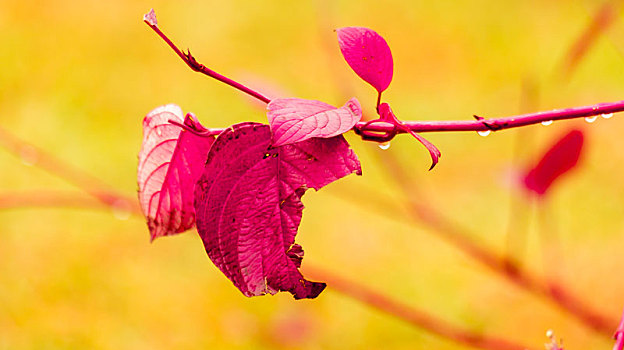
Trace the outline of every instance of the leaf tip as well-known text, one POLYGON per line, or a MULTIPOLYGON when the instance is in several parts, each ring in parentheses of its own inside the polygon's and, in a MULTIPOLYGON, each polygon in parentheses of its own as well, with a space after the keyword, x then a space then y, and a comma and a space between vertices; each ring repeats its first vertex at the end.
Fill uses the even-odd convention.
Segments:
POLYGON ((295 293, 293 295, 294 299, 298 300, 303 299, 313 299, 317 297, 327 287, 326 283, 320 282, 314 282, 302 280, 302 282, 306 288, 307 293, 303 294, 295 293))

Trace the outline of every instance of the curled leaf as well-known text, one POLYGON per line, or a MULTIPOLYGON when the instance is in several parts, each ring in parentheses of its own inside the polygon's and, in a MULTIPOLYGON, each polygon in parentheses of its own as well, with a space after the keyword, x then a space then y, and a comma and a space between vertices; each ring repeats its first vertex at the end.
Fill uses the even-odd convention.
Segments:
POLYGON ((294 243, 304 207, 300 199, 308 188, 319 189, 328 184, 351 173, 361 174, 360 164, 355 154, 341 135, 330 138, 314 138, 293 144, 276 147, 271 145, 271 132, 267 125, 252 123, 243 123, 232 126, 218 136, 209 153, 205 169, 195 188, 195 207, 197 215, 197 228, 209 257, 245 296, 255 296, 287 290, 296 298, 316 298, 324 289, 326 284, 305 280, 298 269, 303 257, 302 247, 294 243))
POLYGON ((392 79, 393 73, 393 58, 389 47, 385 40, 377 33, 371 29, 360 27, 345 27, 337 30, 338 36, 339 46, 343 56, 349 65, 355 72, 358 76, 370 84, 380 93, 387 89, 392 79))
POLYGON ((572 130, 552 145, 535 166, 529 170, 524 178, 524 184, 527 190, 531 191, 541 196, 545 195, 555 180, 575 167, 579 160, 583 146, 584 138, 582 131, 578 130, 572 130))
POLYGON ((273 138, 273 147, 303 141, 315 137, 327 138, 339 135, 351 129, 362 118, 362 109, 357 99, 351 98, 344 106, 337 108, 321 101, 293 98, 273 99, 267 106, 267 115, 273 138))
POLYGON ((432 170, 437 164, 441 155, 441 153, 438 148, 429 141, 412 130, 406 125, 397 118, 390 107, 387 103, 381 103, 378 108, 380 116, 380 120, 386 122, 394 124, 396 128, 410 134, 420 142, 428 151, 432 160, 432 164, 428 170, 432 170))
POLYGON ((139 200, 143 213, 146 217, 152 240, 158 237, 180 233, 193 227, 195 222, 194 208, 193 204, 194 186, 202 171, 210 146, 214 140, 213 136, 199 136, 176 125, 172 125, 169 121, 182 123, 191 130, 201 132, 205 130, 190 112, 183 120, 183 113, 179 106, 169 104, 155 109, 145 116, 143 123, 143 141, 139 156, 138 174, 139 200))

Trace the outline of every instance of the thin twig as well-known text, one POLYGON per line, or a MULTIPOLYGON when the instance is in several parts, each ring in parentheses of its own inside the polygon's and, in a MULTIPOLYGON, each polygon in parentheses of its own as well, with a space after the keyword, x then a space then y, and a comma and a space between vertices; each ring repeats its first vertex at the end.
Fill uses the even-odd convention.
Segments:
POLYGON ((606 32, 610 26, 614 23, 618 16, 618 12, 620 5, 620 1, 606 0, 595 13, 588 25, 575 42, 571 46, 567 52, 561 65, 561 74, 564 79, 568 79, 579 64, 581 60, 585 57, 602 33, 606 32))
POLYGON ((422 310, 417 309, 400 301, 391 298, 384 294, 351 280, 346 279, 320 268, 307 266, 305 272, 319 280, 327 281, 328 287, 350 298, 358 300, 366 305, 371 306, 383 312, 406 321, 415 326, 429 332, 463 345, 481 349, 498 350, 524 350, 528 347, 503 339, 478 333, 452 324, 422 310))
POLYGON ((30 190, 32 191, 8 192, 4 192, 0 193, 0 210, 13 209, 27 209, 40 207, 61 208, 71 208, 101 210, 107 210, 112 208, 91 196, 81 193, 54 191, 50 191, 30 190))
POLYGON ((95 177, 57 158, 51 154, 30 143, 20 139, 8 131, 0 127, 0 146, 4 147, 10 153, 18 157, 23 157, 24 153, 28 154, 29 162, 38 167, 74 185, 108 206, 123 207, 127 207, 132 212, 141 213, 136 199, 131 199, 127 197, 95 177))
MULTIPOLYGON (((489 248, 477 243, 467 231, 454 223, 447 217, 439 211, 421 195, 415 196, 411 195, 407 200, 410 212, 416 223, 424 225, 430 228, 431 232, 457 248, 493 272, 519 287, 534 294, 542 296, 595 331, 610 336, 612 331, 612 326, 615 322, 608 316, 588 306, 583 299, 574 295, 562 285, 554 281, 547 281, 514 264, 509 260, 498 255, 489 248)), ((413 194, 416 190, 412 186, 405 170, 401 164, 387 151, 381 159, 388 168, 388 172, 405 193, 413 194)))
MULTIPOLYGON (((353 129, 360 134, 370 132, 386 133, 395 132, 400 133, 419 132, 483 131, 495 131, 531 125, 550 121, 570 119, 608 114, 624 111, 624 100, 610 103, 602 103, 594 105, 533 113, 507 117, 486 119, 480 117, 476 120, 442 121, 405 121, 401 123, 408 128, 397 130, 396 124, 381 122, 376 123, 358 122, 353 129)), ((238 82, 219 74, 200 63, 191 55, 190 51, 184 53, 158 28, 155 13, 151 10, 144 18, 144 22, 157 33, 186 64, 193 70, 204 74, 233 87, 268 104, 271 100, 259 92, 253 90, 238 82)), ((217 131, 220 129, 212 129, 217 131)))
POLYGON ((266 103, 270 103, 270 99, 260 93, 214 71, 199 63, 191 54, 189 50, 185 53, 180 50, 158 27, 155 15, 153 9, 149 13, 144 16, 144 22, 159 35, 178 56, 193 70, 206 75, 233 87, 257 99, 266 103))

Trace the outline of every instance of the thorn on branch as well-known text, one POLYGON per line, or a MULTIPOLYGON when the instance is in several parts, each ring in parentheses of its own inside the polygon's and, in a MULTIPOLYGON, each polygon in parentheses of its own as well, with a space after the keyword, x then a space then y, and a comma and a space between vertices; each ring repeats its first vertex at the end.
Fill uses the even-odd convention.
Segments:
POLYGON ((205 66, 197 61, 193 55, 191 54, 190 49, 186 49, 188 50, 184 54, 187 63, 192 70, 198 72, 202 72, 205 70, 205 66))
POLYGON ((484 118, 476 115, 473 115, 474 118, 482 123, 488 130, 493 131, 497 131, 503 129, 503 126, 496 123, 488 122, 487 119, 484 118))

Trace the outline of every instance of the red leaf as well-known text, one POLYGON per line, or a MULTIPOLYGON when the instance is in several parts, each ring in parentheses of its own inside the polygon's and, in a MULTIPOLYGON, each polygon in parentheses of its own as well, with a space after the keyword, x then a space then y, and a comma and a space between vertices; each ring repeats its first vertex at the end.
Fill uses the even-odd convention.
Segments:
POLYGON ((345 27, 337 30, 338 36, 339 46, 345 60, 358 76, 370 84, 380 93, 387 89, 392 79, 393 73, 393 58, 389 47, 385 40, 377 33, 371 29, 360 27, 345 27))
POLYGON ((269 126, 255 123, 241 123, 233 126, 219 135, 209 153, 204 172, 195 188, 195 207, 197 215, 197 227, 209 257, 246 297, 286 291, 292 293, 296 299, 305 298, 315 298, 325 287, 325 283, 306 281, 298 270, 304 252, 294 241, 303 211, 302 196, 308 188, 318 189, 351 173, 361 174, 360 164, 356 156, 342 136, 324 139, 315 138, 293 144, 276 147, 271 146, 271 134, 269 126))
POLYGON ((338 108, 319 101, 294 98, 273 99, 267 106, 267 114, 273 137, 273 147, 303 141, 315 137, 329 138, 349 131, 362 117, 362 109, 357 99, 352 98, 343 106, 338 108))
POLYGON ((553 145, 549 149, 540 160, 537 165, 530 169, 524 179, 524 184, 528 191, 532 191, 541 196, 545 194, 557 178, 574 168, 577 164, 581 154, 584 138, 582 131, 578 130, 572 130, 553 145))
POLYGON ((213 136, 208 137, 198 136, 176 125, 170 124, 169 120, 182 123, 189 128, 200 132, 205 130, 191 113, 187 114, 184 120, 182 110, 178 106, 172 104, 156 108, 145 117, 143 123, 143 142, 139 156, 138 177, 140 205, 147 220, 152 240, 158 237, 183 232, 193 227, 195 222, 194 208, 193 204, 194 186, 202 171, 210 146, 214 140, 213 136))

